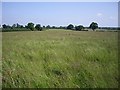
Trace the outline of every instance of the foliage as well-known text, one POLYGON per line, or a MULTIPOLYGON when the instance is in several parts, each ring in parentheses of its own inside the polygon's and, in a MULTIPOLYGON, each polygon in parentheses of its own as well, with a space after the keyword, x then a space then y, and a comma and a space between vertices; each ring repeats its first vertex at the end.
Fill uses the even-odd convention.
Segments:
POLYGON ((47 25, 46 28, 49 29, 51 28, 50 25, 47 25))
POLYGON ((7 25, 5 24, 2 25, 3 28, 7 28, 7 25))
POLYGON ((40 24, 36 24, 35 28, 39 31, 42 31, 42 28, 40 24))
POLYGON ((80 31, 84 29, 84 26, 80 25, 79 26, 75 26, 75 30, 78 31, 80 31))
POLYGON ((24 26, 26 27, 24 28, 29 29, 27 25, 24 26))
POLYGON ((27 26, 29 29, 33 31, 34 29, 34 23, 30 22, 32 23, 28 23, 27 26))
POLYGON ((44 25, 43 28, 46 28, 44 25))
POLYGON ((4 24, 1 26, 4 28, 11 28, 11 26, 4 24))
POLYGON ((94 22, 92 22, 89 27, 94 31, 97 27, 98 29, 98 24, 94 22))
POLYGON ((55 29, 57 27, 53 26, 52 25, 52 29, 55 29))
POLYGON ((75 27, 71 24, 67 26, 67 29, 73 29, 75 27))
POLYGON ((16 24, 14 24, 13 23, 12 28, 16 28, 16 24))
POLYGON ((20 28, 20 26, 17 22, 16 26, 17 24, 17 28, 20 28))
POLYGON ((17 23, 18 24, 13 24, 12 26, 13 30, 15 28, 24 28, 23 25, 21 25, 17 23))

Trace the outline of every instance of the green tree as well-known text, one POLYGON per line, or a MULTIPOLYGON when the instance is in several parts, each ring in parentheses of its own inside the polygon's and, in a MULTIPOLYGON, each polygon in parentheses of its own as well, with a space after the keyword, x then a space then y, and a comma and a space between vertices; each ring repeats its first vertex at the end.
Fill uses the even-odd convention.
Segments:
POLYGON ((29 26, 25 25, 25 28, 28 29, 28 27, 29 26))
POLYGON ((5 28, 11 28, 11 26, 9 25, 3 24, 2 27, 5 28))
POLYGON ((20 28, 22 26, 18 24, 18 23, 16 24, 17 28, 20 28))
POLYGON ((84 29, 84 26, 82 25, 78 25, 80 26, 75 26, 75 30, 78 31, 80 31, 84 29))
POLYGON ((28 28, 33 31, 34 29, 34 23, 30 22, 32 23, 28 23, 27 25, 27 29, 28 28))
POLYGON ((7 28, 7 25, 5 24, 2 25, 3 28, 7 28))
POLYGON ((52 25, 52 29, 55 29, 57 27, 53 26, 52 25))
POLYGON ((51 28, 50 25, 47 25, 46 28, 49 29, 51 28))
POLYGON ((75 27, 71 24, 70 23, 67 27, 67 29, 73 29, 75 27))
POLYGON ((22 25, 20 25, 20 28, 24 28, 24 26, 22 25))
POLYGON ((16 24, 14 24, 13 23, 12 28, 16 28, 16 24))
POLYGON ((94 31, 97 27, 98 29, 98 24, 94 22, 92 22, 89 27, 90 28, 94 31))
POLYGON ((46 28, 44 25, 43 28, 46 28))
POLYGON ((42 28, 40 24, 36 24, 35 28, 40 31, 42 31, 42 28))

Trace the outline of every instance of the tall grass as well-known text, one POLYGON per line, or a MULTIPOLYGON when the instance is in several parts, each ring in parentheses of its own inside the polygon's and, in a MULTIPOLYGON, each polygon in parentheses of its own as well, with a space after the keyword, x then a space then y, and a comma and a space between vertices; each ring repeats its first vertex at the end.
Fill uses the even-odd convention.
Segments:
POLYGON ((118 87, 118 56, 117 51, 118 53, 117 40, 117 32, 86 32, 58 30, 52 30, 48 31, 43 31, 39 32, 35 31, 17 32, 3 32, 3 43, 2 50, 3 48, 2 59, 2 64, 3 69, 2 70, 3 77, 2 78, 2 87, 7 88, 9 87, 14 88, 69 88, 73 87, 78 88, 97 88, 95 87, 104 88, 113 88, 118 87))

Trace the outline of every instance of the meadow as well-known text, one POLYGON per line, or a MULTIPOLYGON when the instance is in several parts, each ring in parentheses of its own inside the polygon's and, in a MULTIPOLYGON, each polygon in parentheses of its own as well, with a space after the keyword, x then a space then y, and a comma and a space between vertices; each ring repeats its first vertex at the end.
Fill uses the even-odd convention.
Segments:
POLYGON ((2 35, 2 87, 5 88, 117 88, 118 86, 118 36, 117 38, 118 33, 116 32, 106 32, 86 31, 82 31, 60 30, 48 30, 46 31, 31 31, 9 32, 3 32, 2 35))

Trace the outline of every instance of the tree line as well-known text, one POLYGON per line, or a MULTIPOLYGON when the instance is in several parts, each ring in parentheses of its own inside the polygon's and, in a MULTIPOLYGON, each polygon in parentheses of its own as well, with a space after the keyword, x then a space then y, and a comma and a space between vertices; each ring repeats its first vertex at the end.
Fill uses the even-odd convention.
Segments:
MULTIPOLYGON (((68 29, 79 31, 84 30, 86 28, 82 25, 79 25, 74 27, 71 23, 70 25, 67 26, 67 30, 68 29)), ((89 27, 90 28, 94 31, 94 30, 98 28, 98 24, 94 22, 92 22, 89 27)))
MULTIPOLYGON (((81 31, 85 29, 86 28, 82 25, 75 26, 71 24, 70 24, 67 26, 61 26, 59 27, 47 25, 48 26, 41 26, 41 24, 36 24, 35 26, 35 24, 31 22, 29 23, 28 24, 24 26, 17 23, 18 24, 13 24, 12 26, 4 24, 2 26, 2 31, 6 31, 7 30, 9 31, 12 30, 10 31, 14 30, 12 31, 17 30, 17 31, 21 30, 25 31, 26 28, 26 30, 37 31, 42 31, 44 29, 65 29, 72 30, 81 31)), ((98 28, 98 24, 96 22, 92 22, 89 27, 90 28, 94 31, 94 30, 98 28)))

